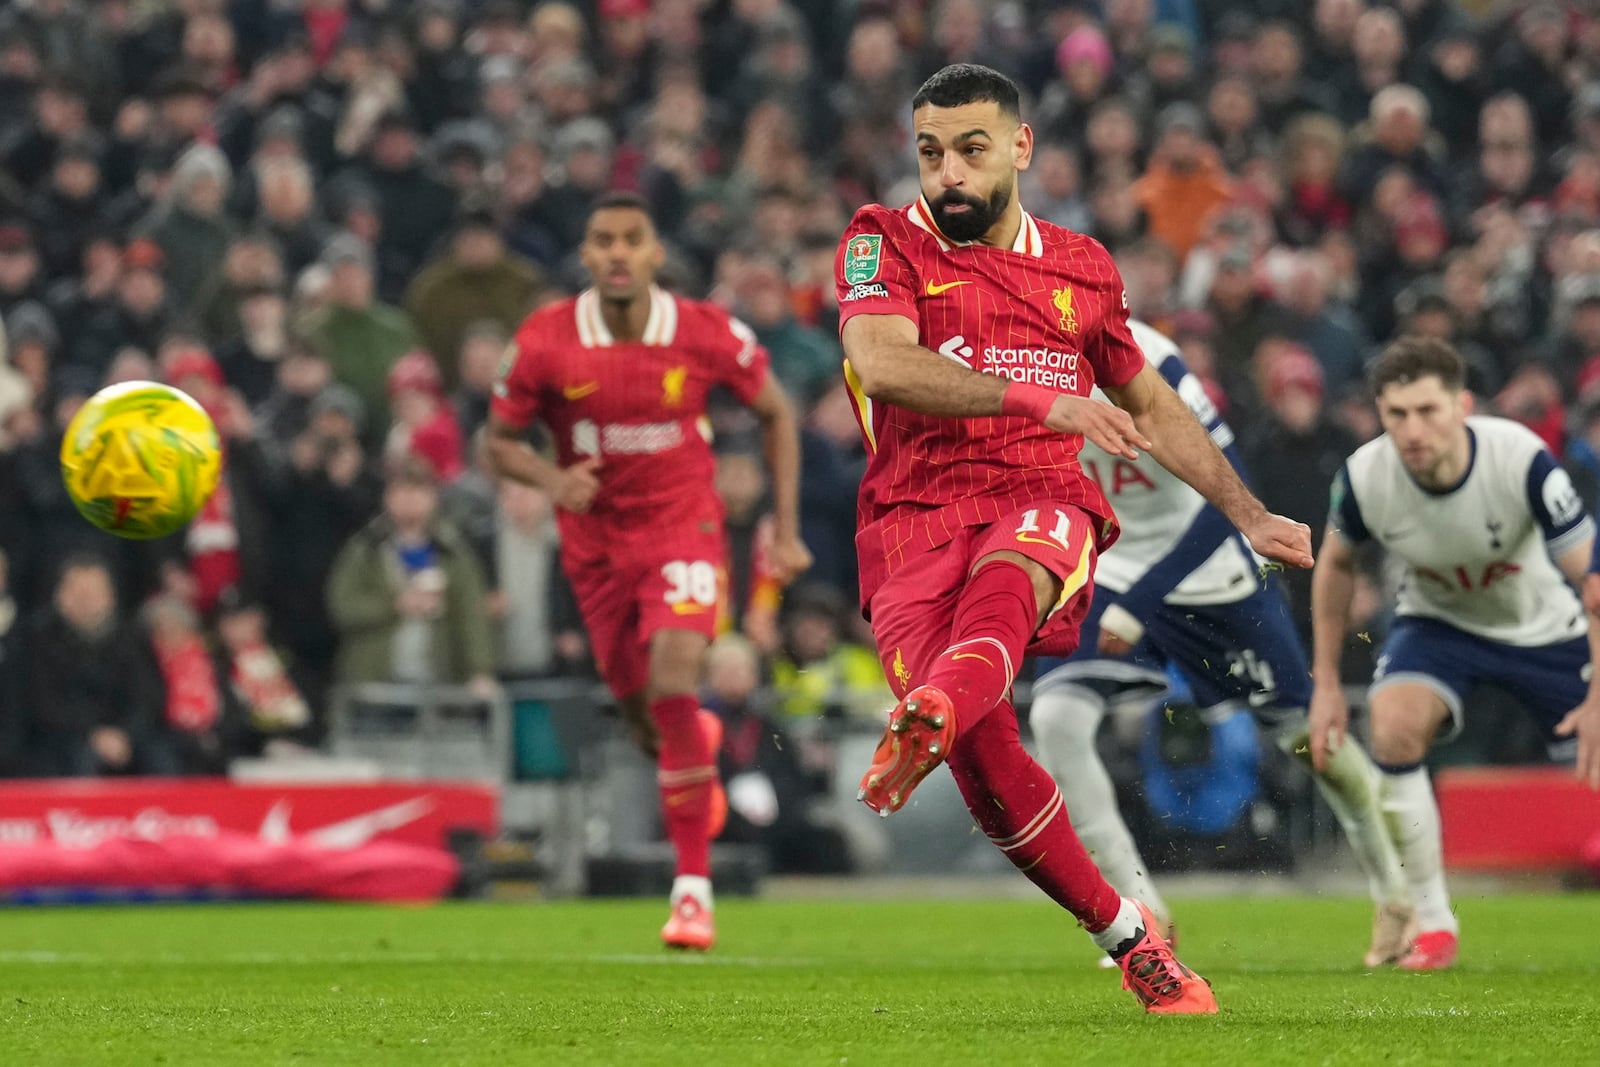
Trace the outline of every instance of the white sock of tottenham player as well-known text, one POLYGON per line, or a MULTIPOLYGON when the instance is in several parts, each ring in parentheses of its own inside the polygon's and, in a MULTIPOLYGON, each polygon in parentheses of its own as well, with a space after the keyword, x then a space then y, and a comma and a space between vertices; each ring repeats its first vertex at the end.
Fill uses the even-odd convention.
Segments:
POLYGON ((1039 751, 1039 761, 1058 783, 1071 824, 1105 879, 1121 894, 1144 902, 1164 925, 1170 922, 1170 911, 1149 877, 1146 866, 1118 810, 1114 786, 1097 752, 1095 738, 1107 708, 1105 699, 1088 688, 1074 685, 1053 686, 1036 696, 1029 717, 1039 751))
POLYGON ((1404 870, 1410 884, 1420 932, 1458 931, 1458 923, 1451 909, 1443 871, 1440 817, 1427 770, 1418 766, 1405 768, 1383 767, 1381 796, 1383 812, 1395 836, 1404 870))
MULTIPOLYGON (((1314 781, 1339 822, 1369 881, 1369 891, 1375 903, 1404 903, 1410 900, 1410 889, 1396 845, 1384 820, 1380 799, 1381 773, 1362 747, 1351 737, 1329 754, 1326 771, 1312 771, 1314 781)), ((1297 725, 1278 734, 1278 744, 1282 750, 1310 766, 1308 729, 1303 720, 1297 725)))

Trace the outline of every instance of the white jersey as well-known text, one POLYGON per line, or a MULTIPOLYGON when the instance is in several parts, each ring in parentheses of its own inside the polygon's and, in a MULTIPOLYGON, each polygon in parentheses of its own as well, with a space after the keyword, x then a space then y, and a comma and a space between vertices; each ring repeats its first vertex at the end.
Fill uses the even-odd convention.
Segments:
MULTIPOLYGON (((1097 561, 1095 583, 1117 593, 1125 593, 1155 565, 1181 549, 1184 536, 1207 503, 1200 494, 1145 453, 1135 460, 1111 456, 1086 439, 1079 457, 1084 470, 1095 480, 1113 507, 1122 530, 1120 537, 1097 561)), ((1176 605, 1199 605, 1235 602, 1253 593, 1259 584, 1256 559, 1245 541, 1235 532, 1206 557, 1191 560, 1184 578, 1162 599, 1176 605)), ((1222 419, 1198 380, 1188 372, 1175 343, 1142 321, 1130 320, 1131 332, 1147 360, 1169 382, 1221 449, 1233 444, 1233 432, 1222 419)), ((1092 395, 1105 400, 1098 388, 1092 395)))
POLYGON ((1454 488, 1436 492, 1422 488, 1409 473, 1387 434, 1353 452, 1335 483, 1330 521, 1346 539, 1356 544, 1372 538, 1405 567, 1398 598, 1397 614, 1436 619, 1482 638, 1520 647, 1544 646, 1583 635, 1587 624, 1578 597, 1552 559, 1592 538, 1595 530, 1569 478, 1532 431, 1508 419, 1475 415, 1466 421, 1473 448, 1466 473, 1454 488))

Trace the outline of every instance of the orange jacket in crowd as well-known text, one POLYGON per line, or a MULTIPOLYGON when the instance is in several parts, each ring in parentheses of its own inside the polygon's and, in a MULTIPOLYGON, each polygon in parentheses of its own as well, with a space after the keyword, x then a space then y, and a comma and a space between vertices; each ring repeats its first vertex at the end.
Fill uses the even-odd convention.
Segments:
POLYGON ((1219 159, 1212 152, 1205 152, 1195 170, 1185 173, 1174 171, 1164 160, 1153 161, 1143 176, 1134 183, 1133 194, 1146 215, 1148 234, 1167 242, 1182 261, 1204 235, 1206 223, 1212 212, 1231 198, 1233 185, 1219 159))

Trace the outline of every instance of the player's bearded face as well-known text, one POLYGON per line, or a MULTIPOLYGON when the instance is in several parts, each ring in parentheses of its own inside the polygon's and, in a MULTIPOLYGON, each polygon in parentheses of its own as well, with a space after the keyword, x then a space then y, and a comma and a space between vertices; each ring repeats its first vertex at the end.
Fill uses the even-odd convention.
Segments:
POLYGON ((929 199, 935 221, 942 232, 953 240, 965 242, 978 240, 998 222, 1009 204, 1015 182, 1014 176, 997 182, 995 187, 986 198, 977 196, 968 191, 953 188, 943 190, 936 199, 929 199))

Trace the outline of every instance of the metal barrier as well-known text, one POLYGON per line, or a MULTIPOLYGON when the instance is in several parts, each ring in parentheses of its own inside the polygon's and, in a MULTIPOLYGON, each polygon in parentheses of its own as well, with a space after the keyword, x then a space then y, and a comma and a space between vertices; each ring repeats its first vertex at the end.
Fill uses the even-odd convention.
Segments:
MULTIPOLYGON (((586 859, 636 844, 652 831, 656 805, 653 767, 632 746, 618 718, 601 710, 613 702, 603 685, 590 679, 539 679, 509 682, 489 699, 460 686, 423 686, 380 683, 338 686, 330 698, 327 747, 332 755, 372 760, 386 778, 451 778, 491 782, 502 788, 504 827, 534 840, 546 893, 558 896, 584 892, 586 859)), ((853 803, 853 778, 848 774, 835 783, 833 802, 840 818, 890 866, 915 864, 914 850, 899 838, 931 832, 920 821, 938 822, 936 840, 950 840, 967 818, 953 791, 931 784, 918 811, 903 817, 876 849, 870 844, 887 830, 853 803)), ((1288 814, 1295 851, 1304 853, 1339 844, 1338 828, 1315 792, 1306 788, 1288 814)), ((882 727, 862 719, 830 720, 852 767, 865 758, 882 727)), ((1364 689, 1348 690, 1354 720, 1365 720, 1364 689)), ((1030 695, 1024 683, 1014 696, 1019 709, 1027 708, 1030 695)), ((988 850, 971 861, 980 868, 988 850)))
POLYGON ((459 779, 503 783, 511 780, 512 724, 510 705, 503 692, 486 697, 461 686, 384 683, 364 683, 335 686, 328 703, 327 746, 332 755, 372 760, 386 778, 424 778, 459 779))

